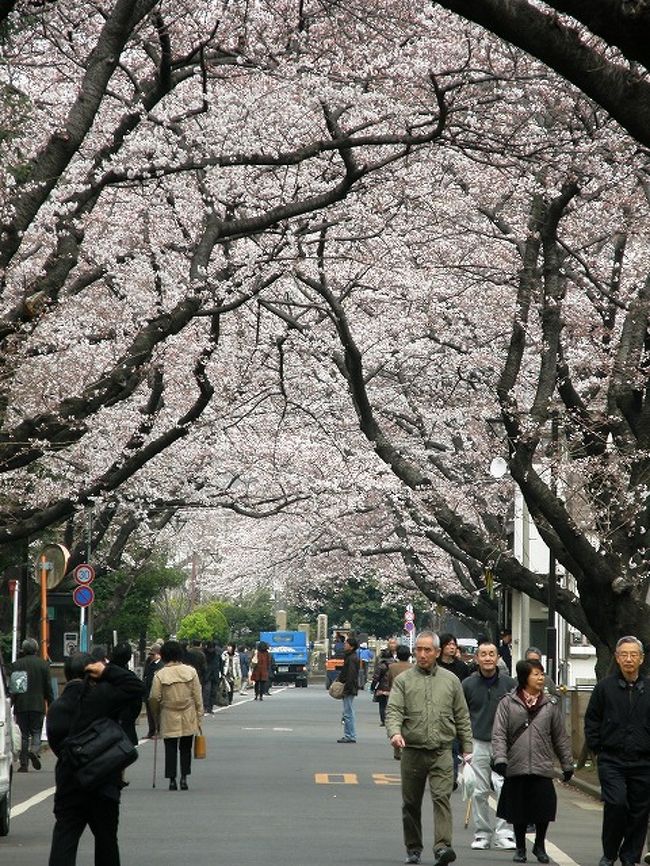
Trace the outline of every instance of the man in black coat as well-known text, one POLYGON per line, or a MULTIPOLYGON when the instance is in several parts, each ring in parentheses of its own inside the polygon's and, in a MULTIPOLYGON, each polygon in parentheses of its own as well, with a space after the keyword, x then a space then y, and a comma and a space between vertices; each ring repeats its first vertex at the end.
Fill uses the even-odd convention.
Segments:
POLYGON ((339 743, 356 743, 355 711, 353 703, 358 691, 359 659, 357 652, 358 642, 354 636, 349 635, 345 640, 344 647, 344 663, 337 679, 344 683, 343 712, 344 735, 336 741, 339 743))
POLYGON ((46 708, 54 699, 51 682, 50 668, 48 662, 38 656, 39 644, 34 638, 27 638, 21 645, 22 656, 11 665, 10 672, 23 671, 27 673, 27 691, 14 695, 13 703, 16 720, 21 732, 21 747, 18 772, 28 772, 28 759, 36 770, 41 770, 40 752, 41 735, 46 708))
POLYGON ((74 866, 79 840, 87 825, 95 837, 95 866, 119 866, 120 861, 117 837, 121 783, 121 771, 116 771, 97 788, 90 791, 81 790, 74 780, 73 771, 61 756, 65 739, 69 734, 81 731, 94 721, 107 717, 117 721, 124 709, 143 696, 143 684, 134 673, 101 660, 94 660, 88 654, 78 653, 66 661, 66 677, 69 681, 60 697, 51 705, 47 717, 48 743, 58 759, 55 771, 56 788, 54 798, 55 823, 48 866, 74 866))
POLYGON ((585 735, 588 747, 598 756, 598 769, 602 799, 604 803, 602 833, 603 855, 598 866, 611 866, 620 857, 621 866, 631 866, 640 862, 650 813, 650 680, 639 675, 644 656, 642 643, 635 636, 624 636, 617 642, 615 653, 618 671, 597 683, 593 690, 585 716, 585 735))

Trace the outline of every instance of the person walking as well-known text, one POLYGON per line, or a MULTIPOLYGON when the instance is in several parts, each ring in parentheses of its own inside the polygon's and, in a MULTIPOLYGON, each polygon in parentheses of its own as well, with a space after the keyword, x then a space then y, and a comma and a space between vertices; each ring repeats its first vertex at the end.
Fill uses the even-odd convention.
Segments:
MULTIPOLYGON (((503 819, 494 818, 489 802, 492 785, 492 748, 491 744, 493 724, 498 704, 502 697, 516 686, 515 680, 507 675, 498 665, 498 654, 496 645, 487 639, 478 645, 476 654, 477 670, 463 681, 462 686, 469 710, 473 735, 473 756, 472 765, 476 781, 471 804, 476 832, 470 848, 477 850, 498 849, 516 849, 516 844, 512 830, 503 819)), ((500 779, 494 793, 499 796, 502 783, 500 779)))
POLYGON ((16 721, 21 733, 21 749, 19 755, 19 766, 17 772, 27 773, 29 760, 36 771, 41 769, 40 753, 42 729, 47 706, 54 701, 49 663, 38 656, 39 644, 35 639, 29 638, 22 642, 21 648, 22 654, 10 667, 10 672, 25 671, 27 678, 26 691, 13 695, 13 705, 16 721))
MULTIPOLYGON (((389 666, 387 675, 388 699, 394 682, 397 676, 412 667, 411 660, 411 652, 407 645, 402 644, 397 646, 396 651, 396 660, 389 666)), ((401 760, 401 748, 393 748, 393 755, 395 760, 401 760)))
POLYGON ((147 658, 145 662, 143 674, 144 696, 145 707, 147 716, 148 728, 146 738, 151 740, 156 734, 155 720, 148 702, 153 681, 155 674, 164 664, 160 656, 160 649, 163 642, 155 642, 148 650, 147 658))
POLYGON ((239 647, 239 657, 241 673, 241 685, 240 694, 245 696, 248 686, 249 675, 250 669, 250 654, 247 648, 243 645, 239 647))
MULTIPOLYGON (((136 724, 142 708, 142 695, 140 695, 122 710, 119 716, 118 721, 133 744, 137 746, 139 740, 136 729, 136 724)), ((132 649, 129 643, 124 642, 116 645, 113 650, 110 657, 110 663, 127 670, 132 657, 132 649)))
POLYGON ((377 661, 371 684, 371 689, 374 699, 378 705, 380 726, 385 727, 385 712, 390 690, 388 677, 390 666, 396 663, 388 648, 381 650, 377 661))
POLYGON ((498 648, 498 653, 506 668, 509 675, 512 673, 512 652, 511 648, 512 642, 512 633, 510 628, 504 628, 500 633, 500 642, 498 648))
POLYGON ((204 714, 207 715, 214 712, 216 708, 217 694, 221 678, 222 666, 222 652, 220 648, 218 655, 216 645, 214 641, 207 641, 204 647, 204 653, 206 661, 206 669, 205 682, 203 685, 203 698, 204 714))
MULTIPOLYGON (((551 695, 555 697, 559 697, 561 693, 554 681, 548 674, 545 674, 544 681, 546 691, 551 695)), ((534 646, 529 646, 524 653, 524 660, 534 660, 542 662, 542 651, 538 648, 534 646)))
POLYGON ((437 661, 438 666, 455 674, 461 682, 469 676, 470 672, 467 665, 458 655, 458 646, 456 638, 452 633, 444 633, 440 635, 440 655, 437 661))
POLYGON ((200 720, 203 714, 200 682, 195 667, 182 663, 183 649, 178 641, 167 641, 161 646, 160 654, 165 666, 154 675, 149 701, 156 723, 156 727, 164 742, 165 752, 165 778, 169 779, 169 790, 177 790, 178 755, 180 754, 180 790, 188 790, 187 777, 191 772, 192 744, 194 736, 201 733, 200 720))
POLYGON ((268 644, 264 641, 260 641, 254 654, 251 663, 251 678, 255 685, 255 699, 262 701, 269 680, 271 660, 268 650, 268 644))
POLYGON ((640 863, 650 812, 650 679, 639 674, 645 655, 641 641, 633 635, 619 638, 615 648, 616 671, 598 682, 592 692, 585 716, 584 726, 587 745, 598 758, 598 772, 603 803, 602 843, 603 854, 598 866, 611 866, 619 858, 622 866, 640 863))
POLYGON ((235 688, 241 687, 241 670, 239 656, 235 642, 229 642, 222 655, 222 676, 227 687, 227 695, 228 705, 232 704, 235 688))
POLYGON ((349 634, 344 640, 344 662, 337 677, 338 681, 344 683, 342 721, 343 719, 344 731, 343 736, 336 741, 339 743, 356 743, 356 719, 354 705, 354 700, 358 692, 359 682, 359 657, 357 652, 358 644, 357 638, 349 634))
MULTIPOLYGON (((433 805, 434 829, 434 866, 444 866, 457 858, 452 846, 452 818, 450 802, 453 784, 452 742, 456 737, 460 740, 465 762, 471 760, 472 734, 469 714, 460 681, 454 674, 438 667, 439 639, 433 632, 423 631, 416 637, 415 648, 416 664, 395 677, 389 696, 386 717, 387 734, 393 747, 402 750, 401 765, 402 811, 404 840, 406 848, 406 863, 419 863, 423 847, 421 813, 425 786, 428 779, 433 805)), ((396 664, 390 669, 393 674, 396 664)))
POLYGON ((121 713, 136 701, 143 699, 143 682, 132 672, 101 660, 94 660, 90 654, 78 653, 66 659, 64 667, 67 683, 60 697, 52 703, 47 714, 46 726, 49 745, 56 757, 54 807, 55 820, 48 866, 74 866, 80 838, 85 828, 89 827, 95 838, 95 866, 119 866, 118 827, 121 790, 121 771, 117 770, 110 774, 102 784, 90 791, 80 789, 74 777, 73 770, 61 756, 65 739, 72 733, 80 732, 93 722, 103 718, 109 718, 118 721, 121 713))
POLYGON ((549 823, 556 818, 557 798, 553 781, 555 757, 560 762, 565 783, 573 776, 573 758, 562 712, 558 700, 544 692, 544 668, 539 660, 522 660, 516 663, 517 686, 503 698, 497 707, 492 734, 492 748, 495 772, 505 779, 498 802, 497 815, 514 826, 516 849, 513 862, 523 863, 527 861, 526 842, 527 825, 535 824, 535 840, 532 851, 539 863, 550 863, 545 848, 545 839, 549 823))
MULTIPOLYGON (((440 654, 437 660, 438 666, 456 675, 461 682, 470 675, 469 669, 465 662, 459 657, 456 637, 451 633, 443 633, 439 635, 440 643, 440 654)), ((458 774, 462 761, 460 754, 460 743, 456 738, 452 745, 452 750, 454 765, 454 789, 456 791, 458 774)))

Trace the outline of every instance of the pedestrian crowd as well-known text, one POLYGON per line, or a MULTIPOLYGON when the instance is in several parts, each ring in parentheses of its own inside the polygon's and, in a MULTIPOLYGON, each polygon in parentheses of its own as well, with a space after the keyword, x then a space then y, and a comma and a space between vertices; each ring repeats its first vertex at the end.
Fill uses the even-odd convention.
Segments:
POLYGON ((154 738, 154 754, 159 738, 164 748, 164 776, 171 791, 188 791, 193 751, 197 757, 203 717, 231 704, 236 690, 243 694, 254 684, 256 701, 270 694, 272 667, 267 643, 260 641, 254 651, 231 642, 223 649, 215 643, 160 641, 149 646, 141 680, 130 668, 132 650, 129 643, 117 644, 109 655, 105 646, 94 646, 89 653, 77 652, 65 658, 64 673, 66 682, 59 697, 54 696, 49 663, 39 656, 39 643, 31 637, 22 643, 20 656, 9 668, 14 713, 21 735, 18 773, 41 769, 40 749, 44 721, 49 746, 56 757, 54 807, 55 820, 48 866, 74 866, 80 837, 87 826, 95 836, 95 866, 119 866, 118 829, 121 792, 129 783, 125 771, 129 763, 137 757, 138 737, 135 724, 145 703, 147 721, 147 738, 154 738), (78 762, 88 759, 82 778, 78 762))
MULTIPOLYGON (((451 796, 462 776, 474 825, 473 850, 501 849, 514 851, 513 863, 527 862, 526 835, 535 834, 531 853, 539 863, 549 863, 545 836, 557 813, 556 777, 569 783, 575 767, 556 685, 545 673, 539 648, 529 647, 511 675, 510 632, 502 632, 500 643, 480 638, 472 661, 462 660, 456 636, 423 631, 415 639, 412 664, 410 648, 393 637, 377 657, 370 687, 396 760, 400 762, 403 833, 407 863, 419 863, 423 852, 422 803, 427 785, 433 802, 434 866, 443 866, 456 860, 452 836, 451 796), (496 815, 488 804, 492 791, 497 798, 496 815)), ((74 866, 79 839, 87 826, 95 837, 95 866, 120 866, 117 833, 121 790, 128 785, 125 758, 120 766, 104 764, 90 789, 84 788, 71 744, 84 758, 90 731, 95 744, 108 735, 125 739, 124 756, 138 743, 135 723, 145 702, 149 736, 164 743, 164 775, 171 791, 188 791, 193 752, 198 758, 203 716, 232 703, 234 693, 254 683, 256 701, 268 696, 272 670, 268 647, 262 640, 252 653, 231 642, 223 649, 214 643, 185 645, 173 640, 155 643, 149 649, 141 681, 130 668, 131 646, 120 643, 109 656, 103 646, 65 658, 66 684, 59 698, 54 699, 48 663, 38 655, 39 642, 28 638, 10 669, 15 717, 21 733, 18 773, 40 768, 41 733, 45 719, 48 743, 56 757, 53 836, 48 866, 74 866)), ((616 643, 614 670, 594 687, 585 715, 585 740, 597 760, 604 809, 601 838, 603 853, 598 866, 641 864, 650 813, 650 680, 641 673, 645 648, 635 636, 624 636, 616 643)), ((343 734, 337 743, 357 743, 355 700, 368 675, 369 657, 355 635, 340 635, 338 682, 341 690, 343 734)))

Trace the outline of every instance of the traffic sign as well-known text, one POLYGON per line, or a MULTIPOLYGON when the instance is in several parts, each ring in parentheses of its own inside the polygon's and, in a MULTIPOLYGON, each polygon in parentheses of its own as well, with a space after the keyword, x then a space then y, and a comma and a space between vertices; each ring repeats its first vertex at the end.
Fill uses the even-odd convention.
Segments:
POLYGON ((415 626, 413 622, 414 621, 410 621, 406 620, 404 624, 404 628, 407 632, 411 632, 414 630, 415 626))
POLYGON ((89 564, 83 563, 76 566, 73 572, 73 575, 76 583, 80 585, 88 585, 95 579, 95 569, 89 564))
POLYGON ((413 611, 414 610, 406 610, 404 616, 405 621, 408 622, 413 622, 415 619, 415 615, 413 611))
POLYGON ((86 607, 92 603, 94 599, 94 592, 91 586, 85 585, 78 585, 73 591, 73 600, 76 605, 80 607, 86 607))

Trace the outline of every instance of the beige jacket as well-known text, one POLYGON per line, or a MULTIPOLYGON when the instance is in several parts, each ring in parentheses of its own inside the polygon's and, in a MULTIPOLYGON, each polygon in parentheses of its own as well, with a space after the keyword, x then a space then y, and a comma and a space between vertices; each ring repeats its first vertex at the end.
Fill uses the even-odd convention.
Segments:
POLYGON ((168 738, 194 735, 200 733, 200 721, 203 715, 203 708, 199 678, 195 669, 180 662, 170 662, 155 673, 149 699, 149 705, 157 724, 157 728, 162 738, 168 738))

